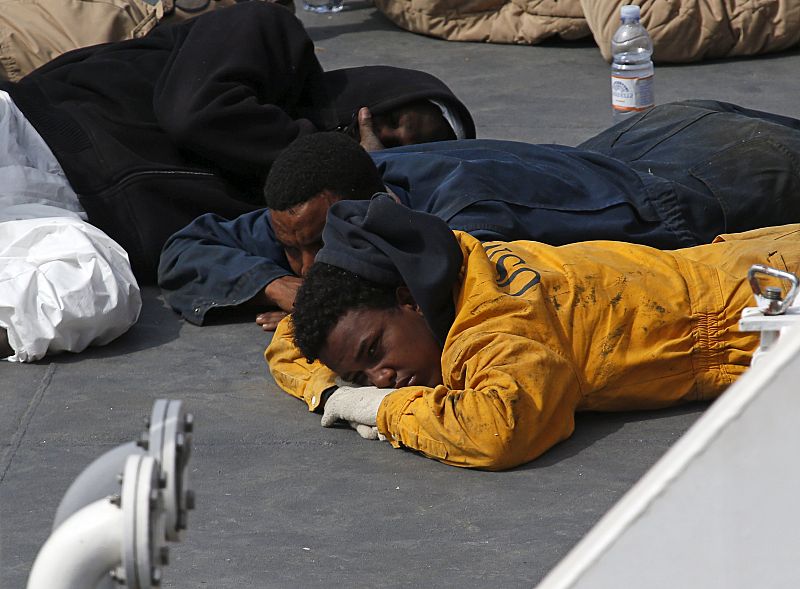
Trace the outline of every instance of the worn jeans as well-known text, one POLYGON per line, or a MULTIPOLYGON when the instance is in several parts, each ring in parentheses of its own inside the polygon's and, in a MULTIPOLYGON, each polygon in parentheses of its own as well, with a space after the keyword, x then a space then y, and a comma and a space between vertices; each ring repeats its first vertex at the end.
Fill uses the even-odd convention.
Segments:
POLYGON ((620 123, 581 144, 580 148, 599 152, 625 162, 641 173, 653 175, 665 179, 662 195, 652 203, 659 211, 662 218, 680 231, 694 237, 697 243, 709 243, 717 234, 743 231, 800 220, 800 121, 779 115, 753 110, 722 102, 696 100, 662 105, 620 123))

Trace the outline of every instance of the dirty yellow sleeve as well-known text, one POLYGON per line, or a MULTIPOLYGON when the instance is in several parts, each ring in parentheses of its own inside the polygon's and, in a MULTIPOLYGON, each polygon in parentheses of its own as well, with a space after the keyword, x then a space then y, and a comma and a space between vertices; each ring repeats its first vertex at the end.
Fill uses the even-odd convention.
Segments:
POLYGON ((314 411, 320 404, 322 392, 334 384, 335 374, 317 360, 310 364, 295 346, 292 339, 290 317, 286 316, 279 324, 269 345, 266 349, 264 354, 271 373, 276 382, 285 392, 306 402, 310 411, 314 411))

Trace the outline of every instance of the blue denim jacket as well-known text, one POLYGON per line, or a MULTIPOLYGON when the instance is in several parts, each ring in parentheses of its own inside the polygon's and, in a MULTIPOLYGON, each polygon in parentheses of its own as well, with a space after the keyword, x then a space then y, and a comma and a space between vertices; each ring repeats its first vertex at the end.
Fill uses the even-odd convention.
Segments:
MULTIPOLYGON (((407 206, 442 217, 452 229, 464 230, 483 240, 535 240, 555 245, 597 239, 640 243, 666 250, 710 242, 717 234, 800 221, 800 175, 794 163, 800 160, 800 121, 708 101, 693 101, 659 106, 607 130, 576 148, 495 140, 465 140, 400 147, 371 154, 386 184, 407 206)), ((271 227, 269 212, 264 208, 229 221, 212 214, 203 215, 170 238, 163 249, 158 280, 169 304, 190 322, 201 325, 209 308, 236 306, 252 298, 272 280, 293 274, 271 227)))

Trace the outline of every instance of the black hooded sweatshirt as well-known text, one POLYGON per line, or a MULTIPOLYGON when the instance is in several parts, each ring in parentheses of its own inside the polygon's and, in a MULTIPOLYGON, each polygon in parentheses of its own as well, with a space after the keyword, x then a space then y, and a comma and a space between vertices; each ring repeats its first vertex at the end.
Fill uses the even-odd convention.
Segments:
POLYGON ((374 77, 382 81, 379 88, 369 83, 370 67, 323 73, 302 23, 283 7, 263 2, 247 2, 174 25, 159 26, 143 38, 80 49, 63 55, 15 83, 0 84, 53 151, 92 222, 127 249, 136 276, 145 282, 154 278, 160 250, 167 238, 199 215, 210 211, 229 218, 263 207, 262 186, 272 162, 282 150, 300 135, 347 126, 358 106, 370 106, 376 113, 425 96, 443 101, 468 121, 468 128, 475 132, 468 112, 443 83, 423 71, 377 68, 374 77))

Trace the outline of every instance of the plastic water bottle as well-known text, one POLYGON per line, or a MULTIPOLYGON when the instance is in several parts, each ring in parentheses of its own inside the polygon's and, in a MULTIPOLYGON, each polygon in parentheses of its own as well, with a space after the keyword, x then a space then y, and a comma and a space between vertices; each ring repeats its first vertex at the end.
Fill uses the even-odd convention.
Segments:
POLYGON ((626 5, 621 7, 621 24, 613 36, 611 46, 613 58, 611 72, 613 119, 615 123, 654 106, 654 93, 653 89, 654 67, 651 58, 653 50, 652 40, 646 30, 640 23, 640 7, 636 5, 626 5))

